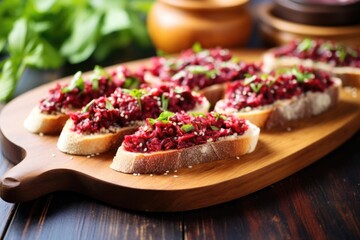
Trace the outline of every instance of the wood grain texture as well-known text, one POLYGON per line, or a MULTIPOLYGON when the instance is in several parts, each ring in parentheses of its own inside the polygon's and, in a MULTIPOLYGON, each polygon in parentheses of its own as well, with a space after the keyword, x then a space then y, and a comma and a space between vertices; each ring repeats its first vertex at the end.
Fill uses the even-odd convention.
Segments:
POLYGON ((69 240, 90 239, 182 239, 182 214, 174 214, 159 213, 157 214, 130 212, 111 207, 77 194, 65 192, 57 192, 30 202, 20 204, 5 236, 5 239, 65 239, 69 240))
POLYGON ((184 213, 184 233, 185 239, 296 239, 360 239, 360 233, 360 153, 359 149, 360 137, 360 131, 352 139, 316 163, 285 179, 253 194, 225 204, 184 213))
MULTIPOLYGON (((8 201, 18 202, 34 199, 52 191, 67 190, 80 192, 114 205, 132 209, 137 209, 147 211, 175 211, 188 210, 208 206, 238 198, 267 186, 286 177, 307 166, 337 147, 357 131, 360 126, 360 94, 353 95, 346 91, 341 91, 341 100, 338 106, 328 112, 314 118, 291 124, 289 128, 262 132, 260 138, 257 150, 253 153, 243 157, 239 160, 233 159, 226 159, 211 163, 203 164, 189 168, 179 169, 177 173, 153 176, 147 175, 136 176, 115 172, 109 168, 114 152, 111 152, 90 158, 77 156, 72 157, 56 150, 56 136, 40 136, 26 132, 22 126, 22 122, 41 96, 46 93, 50 85, 45 85, 26 94, 8 104, 0 117, 0 126, 3 134, 2 141, 5 150, 4 155, 16 162, 26 155, 26 158, 3 177, 1 189, 1 196, 8 201), (22 152, 11 142, 23 147, 27 150, 22 152)), ((244 51, 236 53, 243 59, 252 60, 259 58, 259 52, 244 51)), ((129 65, 134 67, 141 63, 136 62, 129 65)))

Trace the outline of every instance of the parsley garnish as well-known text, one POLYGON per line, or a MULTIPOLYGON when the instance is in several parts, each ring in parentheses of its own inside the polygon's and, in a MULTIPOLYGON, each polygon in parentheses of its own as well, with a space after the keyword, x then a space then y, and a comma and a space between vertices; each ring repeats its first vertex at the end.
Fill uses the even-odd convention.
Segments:
POLYGON ((135 77, 127 77, 125 80, 123 87, 124 88, 131 89, 135 89, 139 87, 140 83, 139 79, 138 79, 135 77))
POLYGON ((130 89, 132 90, 126 89, 122 89, 122 90, 124 93, 129 94, 133 97, 137 99, 138 104, 140 108, 140 110, 142 110, 141 97, 145 95, 146 93, 147 95, 147 91, 144 89, 130 89))
POLYGON ((221 130, 217 127, 212 125, 210 126, 212 130, 216 131, 221 130))
POLYGON ((95 101, 95 99, 91 100, 85 107, 84 106, 81 112, 82 113, 88 112, 90 108, 90 107, 95 101))
POLYGON ((168 107, 168 97, 167 99, 164 93, 163 93, 161 97, 162 107, 163 110, 166 111, 167 111, 168 107))
POLYGON ((66 93, 70 92, 76 88, 77 88, 81 91, 85 90, 84 89, 84 81, 82 77, 82 72, 80 71, 78 71, 74 76, 70 83, 66 88, 65 86, 62 90, 62 93, 66 93))
POLYGON ((252 90, 256 93, 258 93, 262 87, 264 85, 261 83, 250 83, 250 86, 252 90))
POLYGON ((167 111, 163 111, 159 116, 159 117, 155 119, 152 118, 148 118, 148 122, 152 125, 156 123, 158 121, 162 122, 163 123, 167 123, 169 122, 169 118, 175 115, 173 112, 167 111))
POLYGON ((106 99, 105 101, 106 105, 107 106, 105 106, 107 110, 113 110, 114 108, 114 107, 109 100, 106 99))
POLYGON ((295 75, 296 78, 298 82, 302 83, 308 81, 310 79, 315 77, 313 73, 305 72, 303 73, 299 71, 300 70, 296 68, 292 68, 291 71, 292 74, 295 75))
POLYGON ((215 118, 217 122, 219 119, 220 118, 224 120, 226 120, 226 116, 223 115, 217 112, 213 112, 213 115, 215 118))
POLYGON ((194 130, 195 129, 193 125, 191 124, 185 124, 180 128, 186 132, 189 132, 194 130))
POLYGON ((301 52, 305 51, 310 50, 313 45, 313 41, 311 39, 307 38, 305 38, 305 39, 301 41, 297 47, 297 49, 300 53, 301 52))
POLYGON ((195 112, 191 113, 192 116, 197 117, 197 116, 206 117, 206 114, 199 112, 195 112))
POLYGON ((210 79, 214 78, 218 74, 218 70, 215 69, 209 70, 208 67, 199 65, 196 65, 192 66, 188 66, 186 69, 193 74, 205 74, 208 79, 210 79))
POLYGON ((197 42, 193 44, 192 49, 195 53, 198 53, 202 51, 203 49, 200 43, 198 42, 197 42))

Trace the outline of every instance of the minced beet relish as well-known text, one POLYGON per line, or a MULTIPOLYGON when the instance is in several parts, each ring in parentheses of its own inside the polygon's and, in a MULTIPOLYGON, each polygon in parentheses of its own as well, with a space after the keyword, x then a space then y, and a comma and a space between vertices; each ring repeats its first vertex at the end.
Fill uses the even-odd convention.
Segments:
POLYGON ((116 87, 122 87, 127 88, 138 87, 140 83, 139 76, 138 76, 125 67, 121 66, 109 74, 107 74, 103 69, 102 75, 98 76, 92 76, 86 79, 80 75, 81 79, 77 82, 79 86, 74 87, 71 91, 63 91, 72 84, 68 83, 63 85, 58 84, 49 90, 49 95, 41 100, 39 106, 42 113, 51 114, 55 114, 66 110, 67 109, 72 109, 81 108, 94 99, 103 96, 108 96, 115 91, 116 87), (97 80, 96 87, 93 79, 96 77, 97 80))
POLYGON ((82 133, 112 132, 118 130, 115 128, 123 127, 135 124, 136 121, 142 121, 148 118, 156 118, 164 109, 164 104, 167 105, 167 110, 176 112, 181 110, 188 111, 194 109, 196 104, 201 104, 204 98, 201 96, 191 92, 188 88, 170 88, 167 86, 161 86, 157 88, 152 88, 136 89, 129 91, 119 88, 112 94, 108 98, 102 97, 95 100, 91 103, 81 112, 70 114, 70 116, 74 123, 74 128, 71 130, 82 133))
POLYGON ((353 48, 330 41, 326 40, 318 40, 304 39, 303 41, 295 40, 284 46, 277 48, 273 50, 273 54, 277 57, 289 56, 290 57, 296 57, 302 59, 310 59, 317 62, 322 62, 336 66, 348 66, 353 67, 360 68, 360 48, 353 48))
POLYGON ((260 71, 260 66, 255 64, 247 64, 243 62, 240 62, 233 57, 229 50, 220 48, 215 48, 196 52, 191 49, 187 50, 175 58, 156 57, 152 59, 152 66, 147 69, 151 74, 158 77, 161 81, 177 86, 187 86, 194 90, 198 90, 216 84, 242 79, 245 74, 254 74, 260 71))
POLYGON ((226 91, 224 102, 221 106, 222 109, 231 108, 239 110, 243 109, 247 107, 253 108, 266 105, 271 104, 277 100, 285 99, 289 99, 293 97, 309 91, 316 92, 322 92, 334 83, 333 82, 329 74, 325 72, 302 67, 285 70, 288 72, 282 73, 273 72, 269 75, 263 76, 254 75, 242 81, 238 81, 230 83, 226 91))
POLYGON ((249 127, 244 119, 237 118, 232 116, 224 115, 214 112, 203 115, 195 115, 179 112, 171 116, 164 120, 160 120, 150 121, 148 118, 145 126, 140 127, 138 131, 131 135, 127 135, 124 140, 123 145, 127 151, 144 153, 169 150, 174 149, 180 149, 215 141, 222 137, 242 135, 249 127))

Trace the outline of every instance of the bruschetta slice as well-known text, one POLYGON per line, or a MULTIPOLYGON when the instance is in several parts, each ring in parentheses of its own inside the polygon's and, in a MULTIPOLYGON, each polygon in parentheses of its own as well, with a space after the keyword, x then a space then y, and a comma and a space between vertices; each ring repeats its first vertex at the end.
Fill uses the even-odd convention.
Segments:
POLYGON ((339 89, 341 85, 341 80, 337 78, 333 78, 327 72, 299 66, 301 67, 286 68, 280 69, 269 74, 255 75, 250 75, 243 81, 239 81, 229 84, 224 99, 217 102, 214 109, 220 113, 232 114, 238 117, 245 118, 259 127, 271 128, 286 125, 289 121, 306 118, 315 115, 321 114, 334 106, 338 102, 339 89))
POLYGON ((112 163, 111 168, 117 171, 128 173, 163 173, 183 167, 191 166, 202 163, 225 159, 234 158, 254 151, 256 147, 260 131, 259 128, 244 119, 240 119, 230 115, 225 115, 214 112, 203 114, 188 114, 184 112, 175 113, 169 112, 164 112, 156 119, 146 119, 146 124, 133 134, 125 136, 124 141, 117 151, 112 163))
POLYGON ((360 86, 360 48, 347 46, 333 41, 320 39, 309 39, 307 38, 303 40, 295 40, 285 45, 271 49, 263 56, 263 70, 267 72, 280 67, 289 66, 287 67, 301 65, 331 72, 342 80, 344 85, 360 86))
POLYGON ((76 73, 70 82, 62 85, 61 84, 57 84, 49 90, 48 96, 44 97, 37 106, 35 106, 24 122, 24 127, 29 131, 33 133, 56 134, 60 133, 64 125, 68 118, 68 113, 79 110, 92 100, 101 96, 108 96, 115 91, 116 87, 131 88, 137 88, 142 83, 139 77, 132 73, 126 68, 122 66, 119 67, 110 74, 100 67, 96 66, 91 77, 84 77, 80 71, 76 73))

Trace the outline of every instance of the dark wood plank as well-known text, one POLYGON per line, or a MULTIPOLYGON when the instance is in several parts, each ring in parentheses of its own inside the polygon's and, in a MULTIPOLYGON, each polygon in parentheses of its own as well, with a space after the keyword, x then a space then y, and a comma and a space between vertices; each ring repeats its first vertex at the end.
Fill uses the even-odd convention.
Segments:
POLYGON ((115 208, 93 200, 79 194, 67 192, 57 192, 30 202, 20 204, 5 236, 5 239, 107 239, 182 239, 182 214, 150 213, 144 213, 132 212, 115 208))
POLYGON ((326 156, 318 162, 291 176, 269 187, 243 198, 224 204, 204 209, 184 213, 184 233, 185 239, 234 239, 238 238, 245 239, 360 239, 360 152, 359 148, 360 138, 359 132, 339 148, 326 156))
MULTIPOLYGON (((15 205, 11 203, 8 203, 4 201, 0 198, 0 220, 1 218, 0 225, 0 239, 5 233, 7 224, 9 223, 12 216, 12 212, 14 211, 15 205)), ((13 166, 13 165, 9 163, 10 162, 6 160, 1 153, 2 152, 1 143, 0 145, 0 176, 1 176, 9 169, 13 166)), ((0 113, 4 105, 0 103, 0 113)))
MULTIPOLYGON (((11 218, 13 209, 14 209, 15 205, 11 203, 8 203, 0 199, 0 224, 0 239, 3 234, 8 223, 9 218, 11 218)), ((4 158, 1 153, 1 144, 0 146, 0 175, 3 175, 12 165, 5 159, 4 158)))

